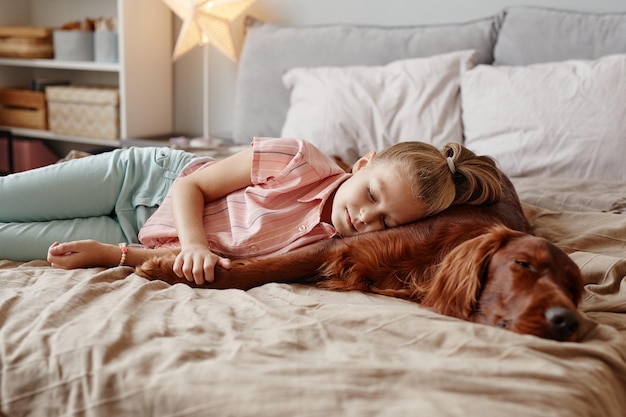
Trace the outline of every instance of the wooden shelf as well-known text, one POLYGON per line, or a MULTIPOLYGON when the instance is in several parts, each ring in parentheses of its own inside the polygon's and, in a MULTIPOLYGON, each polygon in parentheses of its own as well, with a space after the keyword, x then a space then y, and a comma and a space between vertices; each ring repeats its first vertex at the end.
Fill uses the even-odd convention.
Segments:
POLYGON ((7 58, 0 58, 0 66, 11 66, 31 68, 39 68, 58 69, 69 70, 90 71, 113 72, 119 72, 121 67, 119 63, 101 63, 89 61, 68 61, 49 59, 29 59, 7 58))
POLYGON ((121 146, 121 140, 117 139, 106 139, 86 137, 74 136, 63 134, 58 134, 54 132, 46 130, 30 129, 5 126, 0 126, 0 130, 9 131, 14 136, 49 140, 53 141, 77 143, 83 144, 112 147, 117 147, 121 146))
MULTIPOLYGON (((0 88, 28 86, 34 78, 44 78, 66 80, 75 85, 92 85, 114 87, 119 89, 119 134, 120 138, 150 136, 173 130, 173 88, 171 55, 172 51, 172 13, 164 2, 157 0, 26 0, 18 1, 0 0, 2 4, 10 2, 11 6, 1 10, 8 14, 0 16, 0 25, 27 26, 47 28, 58 28, 65 22, 99 16, 104 17, 116 17, 118 25, 118 63, 86 61, 72 61, 52 59, 30 59, 7 57, 0 57, 0 88)), ((40 130, 4 127, 16 136, 36 138, 44 140, 114 147, 122 146, 121 140, 79 137, 40 130)))

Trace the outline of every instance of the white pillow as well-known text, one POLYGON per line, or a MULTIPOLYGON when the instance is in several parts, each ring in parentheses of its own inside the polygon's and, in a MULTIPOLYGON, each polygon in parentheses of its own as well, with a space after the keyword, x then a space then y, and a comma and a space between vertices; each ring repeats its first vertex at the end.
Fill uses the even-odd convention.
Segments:
POLYGON ((474 152, 493 156, 502 170, 510 176, 539 176, 583 179, 626 180, 626 166, 624 159, 626 152, 626 54, 607 56, 593 61, 577 60, 530 65, 523 67, 501 66, 478 66, 462 75, 462 114, 466 146, 474 152))
POLYGON ((329 156, 336 156, 351 164, 371 150, 379 151, 401 141, 417 140, 430 143, 441 149, 447 142, 462 142, 459 89, 461 72, 472 67, 477 52, 468 50, 421 58, 396 61, 384 66, 365 66, 294 68, 284 73, 283 82, 290 91, 291 102, 282 131, 280 136, 303 138, 313 143, 329 156))

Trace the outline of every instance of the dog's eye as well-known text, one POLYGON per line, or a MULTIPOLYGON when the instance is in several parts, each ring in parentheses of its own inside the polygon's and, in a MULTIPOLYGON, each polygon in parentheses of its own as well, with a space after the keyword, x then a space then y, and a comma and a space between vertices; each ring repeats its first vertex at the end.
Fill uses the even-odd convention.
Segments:
POLYGON ((500 328, 505 329, 509 326, 509 322, 506 320, 500 320, 496 325, 496 327, 500 328))
POLYGON ((516 260, 515 263, 523 268, 530 270, 534 269, 533 268, 531 264, 525 261, 520 260, 516 260))

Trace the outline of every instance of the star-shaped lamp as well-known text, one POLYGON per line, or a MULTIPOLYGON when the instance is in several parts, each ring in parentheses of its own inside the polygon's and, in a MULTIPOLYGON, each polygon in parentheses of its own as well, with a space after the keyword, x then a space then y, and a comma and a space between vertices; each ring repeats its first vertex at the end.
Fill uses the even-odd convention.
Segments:
POLYGON ((204 45, 203 62, 203 109, 202 113, 203 137, 208 139, 210 137, 209 62, 208 44, 212 45, 233 61, 237 61, 238 51, 232 36, 231 23, 257 0, 163 0, 166 5, 183 21, 180 33, 173 52, 173 59, 175 60, 198 45, 204 45))
POLYGON ((179 36, 174 49, 173 60, 178 58, 196 46, 210 43, 233 61, 237 61, 237 50, 234 43, 231 30, 231 23, 257 0, 163 0, 183 22, 179 36))

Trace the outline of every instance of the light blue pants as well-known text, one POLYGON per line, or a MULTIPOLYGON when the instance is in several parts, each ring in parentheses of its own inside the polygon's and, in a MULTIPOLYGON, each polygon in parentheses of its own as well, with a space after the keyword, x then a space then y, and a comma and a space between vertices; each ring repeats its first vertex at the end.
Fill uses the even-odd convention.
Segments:
POLYGON ((121 242, 136 243, 139 230, 163 200, 174 180, 194 155, 186 152, 164 148, 131 148, 117 150, 11 175, 0 178, 0 259, 23 261, 46 258, 48 247, 55 241, 63 242, 84 239, 94 239, 101 242, 115 244, 121 242))

